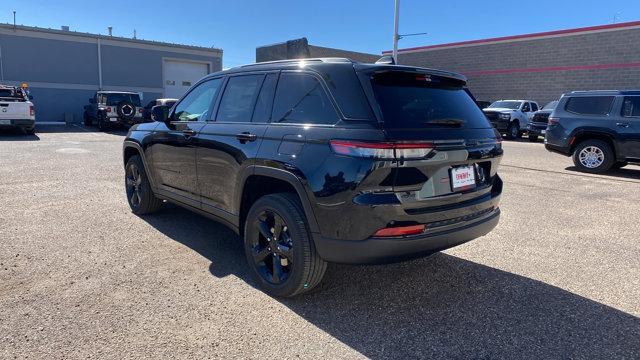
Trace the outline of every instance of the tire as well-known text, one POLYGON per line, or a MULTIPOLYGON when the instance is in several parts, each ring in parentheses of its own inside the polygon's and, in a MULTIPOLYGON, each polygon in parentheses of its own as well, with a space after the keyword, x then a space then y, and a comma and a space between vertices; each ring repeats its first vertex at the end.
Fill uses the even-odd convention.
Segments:
POLYGON ((593 139, 591 140, 586 140, 579 143, 574 150, 572 157, 574 164, 579 171, 590 173, 602 173, 607 171, 614 165, 615 161, 614 153, 609 144, 601 140, 593 139))
POLYGON ((517 139, 520 135, 520 130, 519 125, 517 122, 514 122, 510 123, 507 129, 506 138, 510 140, 517 139))
POLYGON ((108 129, 108 125, 105 120, 104 115, 100 114, 98 114, 97 119, 97 125, 99 130, 104 132, 105 131, 108 129))
POLYGON ((133 155, 127 162, 125 169, 125 189, 128 203, 133 213, 139 215, 150 214, 160 209, 163 204, 162 200, 157 198, 153 192, 140 155, 133 155))
POLYGON ((320 283, 325 273, 327 264, 318 254, 310 234, 308 223, 297 196, 289 193, 277 193, 264 196, 257 200, 248 212, 244 228, 244 248, 251 275, 260 288, 268 294, 277 297, 292 297, 309 291, 320 283), (276 231, 280 235, 274 240, 273 235, 276 231))
POLYGON ((133 120, 136 114, 136 108, 134 104, 128 101, 124 100, 120 102, 119 102, 116 107, 116 112, 118 116, 118 118, 122 119, 127 122, 128 122, 133 120))
POLYGON ((529 141, 532 142, 537 142, 538 140, 538 135, 533 135, 529 134, 528 137, 529 141))
POLYGON ((84 126, 90 126, 92 125, 92 121, 91 119, 85 111, 83 114, 83 120, 84 126))

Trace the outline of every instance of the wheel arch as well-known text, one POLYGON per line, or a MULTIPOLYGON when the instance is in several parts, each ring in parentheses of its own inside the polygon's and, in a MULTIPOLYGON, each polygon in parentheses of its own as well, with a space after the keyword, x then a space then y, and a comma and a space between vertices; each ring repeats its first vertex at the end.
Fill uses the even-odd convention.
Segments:
POLYGON ((238 181, 238 188, 236 202, 236 209, 238 209, 238 228, 241 236, 244 232, 244 224, 248 211, 253 203, 262 196, 269 194, 281 192, 287 192, 294 193, 299 199, 306 217, 311 233, 319 233, 319 228, 310 201, 302 181, 295 175, 285 170, 275 168, 260 166, 252 166, 245 169, 242 181, 238 181))
POLYGON ((591 139, 604 141, 609 145, 614 152, 616 159, 616 161, 620 158, 619 153, 619 147, 618 147, 615 134, 605 130, 587 129, 577 129, 570 137, 570 153, 574 152, 576 147, 582 142, 586 140, 591 140, 591 139))
POLYGON ((140 144, 134 141, 130 140, 125 140, 123 143, 123 166, 126 166, 127 163, 132 156, 139 155, 141 158, 144 168, 146 174, 151 184, 153 190, 155 191, 155 182, 145 157, 145 154, 140 144))

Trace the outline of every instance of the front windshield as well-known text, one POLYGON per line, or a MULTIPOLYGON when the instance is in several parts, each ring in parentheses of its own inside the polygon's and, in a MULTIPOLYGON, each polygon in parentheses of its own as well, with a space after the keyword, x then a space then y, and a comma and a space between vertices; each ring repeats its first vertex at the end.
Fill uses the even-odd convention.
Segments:
POLYGON ((521 102, 517 101, 496 101, 489 106, 489 108, 506 108, 510 109, 515 110, 519 109, 521 102))
POLYGON ((552 101, 543 107, 543 110, 554 110, 556 107, 558 103, 558 101, 552 101))
POLYGON ((138 94, 118 93, 111 93, 106 95, 106 105, 111 106, 116 106, 123 101, 127 101, 131 103, 135 106, 141 106, 140 98, 138 94))

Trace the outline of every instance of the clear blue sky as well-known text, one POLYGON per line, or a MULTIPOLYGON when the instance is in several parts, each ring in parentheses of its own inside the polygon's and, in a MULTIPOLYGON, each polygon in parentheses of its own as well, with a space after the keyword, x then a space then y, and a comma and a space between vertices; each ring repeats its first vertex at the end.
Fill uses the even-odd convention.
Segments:
MULTIPOLYGON (((57 0, 29 0, 11 1, 5 0, 0 3, 0 22, 12 23, 12 10, 17 11, 17 24, 60 29, 60 25, 69 25, 71 30, 105 34, 107 26, 114 26, 114 35, 131 37, 135 27, 139 38, 204 46, 214 46, 224 49, 224 67, 254 62, 256 46, 269 44, 306 36, 311 44, 379 54, 392 47, 393 16, 394 0, 351 1, 347 0, 298 1, 288 0, 273 1, 263 0, 184 0, 180 1, 120 0, 97 1, 57 0)), ((489 1, 467 0, 401 0, 400 33, 429 32, 427 36, 407 38, 400 41, 400 48, 561 29, 612 23, 615 13, 619 22, 640 20, 640 0, 583 0, 489 1)))

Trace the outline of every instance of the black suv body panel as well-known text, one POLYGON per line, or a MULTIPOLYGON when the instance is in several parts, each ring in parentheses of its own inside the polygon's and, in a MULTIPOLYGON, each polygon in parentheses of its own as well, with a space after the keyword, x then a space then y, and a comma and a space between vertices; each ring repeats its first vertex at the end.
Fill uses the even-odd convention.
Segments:
MULTIPOLYGON (((289 185, 298 195, 317 249, 323 260, 344 263, 380 263, 441 250, 484 235, 496 226, 500 215, 499 204, 502 186, 497 170, 502 154, 500 138, 470 97, 470 102, 481 120, 481 125, 469 128, 448 124, 433 128, 392 128, 386 126, 371 85, 371 75, 389 71, 442 77, 463 85, 466 79, 459 75, 442 71, 400 66, 355 64, 342 58, 266 63, 237 68, 210 75, 191 88, 214 79, 222 79, 222 85, 215 95, 208 113, 211 120, 157 122, 132 126, 124 144, 125 163, 134 150, 142 154, 154 193, 160 197, 221 221, 239 234, 243 232, 243 202, 245 188, 251 178, 276 179, 289 185), (235 122, 216 121, 230 77, 275 74, 282 81, 284 74, 308 75, 316 79, 336 115, 335 124, 313 124, 282 121, 276 113, 277 91, 270 122, 239 121, 235 122), (336 153, 331 144, 335 140, 379 144, 428 141, 432 148, 427 156, 415 159, 348 156, 336 153), (422 234, 384 238, 373 235, 381 228, 425 223, 427 228, 422 234), (460 166, 469 167, 477 179, 472 187, 459 190, 452 189, 451 169, 460 166)), ((175 113, 189 92, 171 110, 175 113)))

